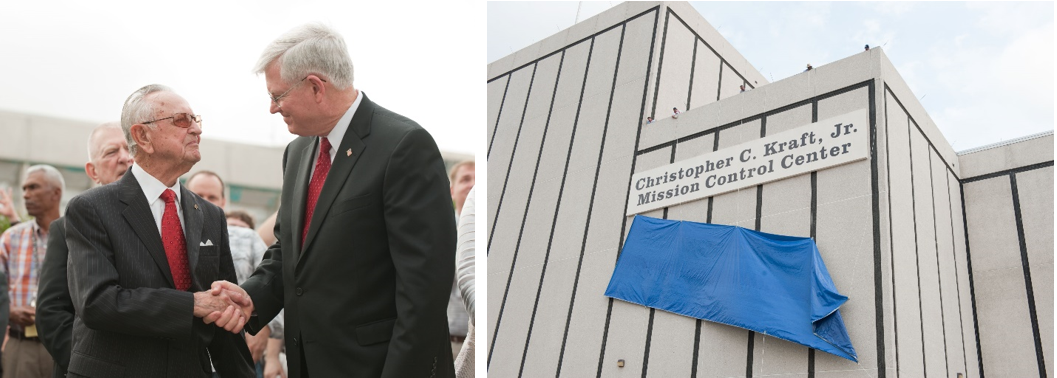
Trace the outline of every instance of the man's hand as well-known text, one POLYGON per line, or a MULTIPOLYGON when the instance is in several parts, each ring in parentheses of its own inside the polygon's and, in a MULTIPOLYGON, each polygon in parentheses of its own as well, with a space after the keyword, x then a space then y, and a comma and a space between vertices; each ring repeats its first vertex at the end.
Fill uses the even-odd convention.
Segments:
POLYGON ((267 345, 265 356, 265 362, 263 376, 265 378, 275 378, 279 377, 283 378, 287 378, 287 374, 283 369, 282 364, 279 358, 280 351, 283 345, 283 340, 279 339, 269 339, 267 345))
POLYGON ((35 323, 35 308, 28 306, 15 306, 10 308, 10 322, 24 327, 36 324, 35 323))
POLYGON ((260 361, 268 344, 268 340, 270 335, 270 328, 264 327, 256 336, 247 334, 245 335, 248 348, 250 351, 252 356, 252 360, 256 363, 260 361))
POLYGON ((214 296, 228 298, 236 308, 238 316, 227 315, 226 311, 215 310, 202 318, 208 324, 215 323, 217 326, 233 332, 239 332, 255 310, 251 298, 242 288, 235 284, 227 281, 216 281, 211 286, 211 290, 203 293, 209 293, 214 296))
POLYGON ((0 215, 5 217, 13 224, 20 221, 18 214, 14 207, 11 188, 7 188, 4 190, 0 190, 0 215))
POLYGON ((202 318, 206 324, 210 324, 216 321, 223 321, 216 325, 230 332, 236 333, 240 332, 248 317, 244 316, 240 310, 240 304, 225 292, 215 295, 210 291, 194 292, 194 307, 193 312, 194 316, 202 318))

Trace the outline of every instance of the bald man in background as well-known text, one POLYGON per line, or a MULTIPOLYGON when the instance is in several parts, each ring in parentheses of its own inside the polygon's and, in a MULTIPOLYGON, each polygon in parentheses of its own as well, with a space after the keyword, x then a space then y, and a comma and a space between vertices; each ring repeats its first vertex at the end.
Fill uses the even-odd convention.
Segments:
MULTIPOLYGON (((54 367, 52 377, 65 377, 70 360, 71 338, 75 311, 68 288, 67 269, 68 250, 65 239, 65 227, 64 218, 59 218, 50 224, 47 249, 48 253, 42 268, 37 297, 38 302, 36 322, 41 341, 54 360, 54 367)), ((104 185, 115 181, 125 174, 132 162, 127 143, 118 122, 109 122, 97 126, 88 137, 87 148, 89 160, 85 165, 85 172, 96 185, 104 185)))

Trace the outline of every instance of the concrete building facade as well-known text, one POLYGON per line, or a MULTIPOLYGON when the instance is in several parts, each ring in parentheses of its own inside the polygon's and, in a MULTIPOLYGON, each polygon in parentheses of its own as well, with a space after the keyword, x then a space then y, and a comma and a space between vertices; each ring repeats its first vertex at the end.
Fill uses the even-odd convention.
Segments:
POLYGON ((488 319, 477 349, 486 351, 489 376, 716 377, 749 376, 867 377, 1046 376, 1053 359, 1052 132, 1026 141, 959 154, 954 151, 883 52, 876 48, 771 84, 689 5, 681 2, 631 2, 620 5, 488 65, 488 319), (625 216, 634 174, 862 110, 869 120, 856 131, 869 134, 869 158, 641 213, 652 217, 741 226, 765 232, 814 238, 838 290, 851 299, 840 309, 860 360, 856 363, 765 335, 613 300, 603 295, 634 216, 625 216), (672 119, 673 106, 683 113, 672 119))

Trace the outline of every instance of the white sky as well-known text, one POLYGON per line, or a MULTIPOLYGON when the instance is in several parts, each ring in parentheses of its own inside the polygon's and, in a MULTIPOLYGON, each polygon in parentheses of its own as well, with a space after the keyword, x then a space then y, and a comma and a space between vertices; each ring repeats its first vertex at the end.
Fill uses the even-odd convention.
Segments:
POLYGON ((2 1, 0 5, 0 109, 93 122, 117 120, 124 100, 136 89, 149 83, 167 84, 188 100, 195 112, 204 115, 204 137, 279 147, 293 139, 280 116, 267 113, 269 103, 263 77, 250 72, 264 46, 291 28, 308 22, 321 21, 342 32, 354 63, 355 86, 380 105, 415 120, 432 133, 441 150, 472 154, 483 144, 485 111, 484 82, 484 2, 415 2, 412 7, 388 2, 308 1, 189 1, 174 2, 132 1, 2 1))
MULTIPOLYGON (((766 77, 774 82, 801 72, 807 62, 818 67, 862 51, 864 44, 883 46, 885 53, 957 152, 967 149, 1054 129, 1054 60, 1054 2, 1003 2, 999 3, 923 2, 693 2, 694 8, 766 77)), ((488 62, 494 61, 573 25, 575 20, 584 20, 618 4, 614 1, 595 2, 488 2, 488 62)))

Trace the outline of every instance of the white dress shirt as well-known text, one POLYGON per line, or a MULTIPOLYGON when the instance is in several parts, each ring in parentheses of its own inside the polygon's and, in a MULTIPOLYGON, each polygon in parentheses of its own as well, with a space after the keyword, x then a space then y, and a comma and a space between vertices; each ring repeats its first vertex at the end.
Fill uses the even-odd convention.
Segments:
POLYGON ((181 193, 179 179, 172 187, 167 187, 159 180, 152 176, 144 170, 137 164, 133 164, 131 169, 132 173, 138 182, 147 200, 160 235, 162 232, 161 228, 163 215, 165 208, 165 201, 160 198, 161 194, 167 189, 171 189, 176 193, 175 204, 181 225, 181 230, 185 230, 184 216, 182 212, 181 199, 182 195, 181 193))

